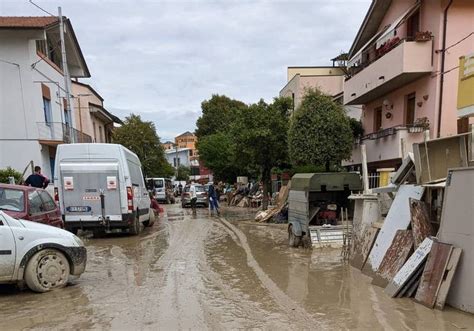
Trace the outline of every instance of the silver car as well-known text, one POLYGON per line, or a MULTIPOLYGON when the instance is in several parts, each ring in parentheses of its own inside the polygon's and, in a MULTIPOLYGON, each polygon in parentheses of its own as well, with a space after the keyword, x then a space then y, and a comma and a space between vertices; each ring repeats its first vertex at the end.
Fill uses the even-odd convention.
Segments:
POLYGON ((189 185, 189 184, 185 186, 185 187, 182 194, 181 203, 182 207, 184 208, 191 205, 191 195, 190 190, 191 186, 194 186, 196 190, 197 199, 196 204, 196 206, 202 206, 207 208, 209 205, 208 195, 206 191, 204 186, 199 184, 193 184, 189 185))

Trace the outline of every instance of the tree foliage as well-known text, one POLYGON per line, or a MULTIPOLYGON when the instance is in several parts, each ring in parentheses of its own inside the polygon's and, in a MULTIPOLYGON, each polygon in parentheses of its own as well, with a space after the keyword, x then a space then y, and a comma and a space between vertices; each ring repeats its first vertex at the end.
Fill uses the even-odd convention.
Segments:
POLYGON ((191 173, 191 169, 188 167, 181 165, 180 165, 177 170, 177 173, 176 180, 181 181, 188 181, 191 173))
POLYGON ((115 129, 113 133, 113 142, 122 145, 137 154, 142 164, 144 175, 147 177, 168 177, 174 174, 174 170, 165 158, 164 151, 161 145, 159 137, 156 132, 156 129, 154 123, 147 121, 143 121, 139 115, 132 114, 125 119, 124 124, 120 127, 115 129))
POLYGON ((247 107, 243 102, 237 100, 231 99, 224 95, 213 95, 211 99, 203 101, 201 105, 202 114, 198 119, 196 123, 197 128, 195 133, 198 138, 198 142, 202 137, 221 132, 227 132, 229 129, 237 114, 243 109, 247 107))
POLYGON ((247 166, 257 168, 259 172, 264 185, 264 209, 267 207, 266 194, 270 185, 270 176, 272 168, 287 163, 288 157, 287 139, 288 125, 288 111, 291 107, 291 99, 285 98, 276 98, 272 104, 268 105, 262 100, 241 111, 239 116, 232 126, 231 131, 238 161, 238 165, 246 164, 247 166))
POLYGON ((212 170, 216 179, 231 182, 235 181, 235 178, 242 173, 237 166, 235 151, 235 146, 229 132, 219 132, 214 134, 203 136, 199 141, 199 157, 206 167, 212 170))
POLYGON ((352 148, 353 137, 349 120, 341 106, 332 101, 331 97, 324 95, 320 91, 309 89, 306 93, 299 108, 294 112, 289 131, 289 152, 292 163, 296 166, 311 164, 316 165, 324 165, 328 172, 331 165, 339 165, 342 160, 350 157, 352 148))
POLYGON ((0 169, 0 183, 9 183, 9 177, 14 177, 16 185, 17 184, 19 184, 22 180, 22 174, 14 169, 10 167, 8 167, 4 169, 0 169))
POLYGON ((364 129, 361 120, 358 120, 354 118, 349 118, 349 121, 352 132, 354 138, 359 138, 363 136, 364 134, 364 129))

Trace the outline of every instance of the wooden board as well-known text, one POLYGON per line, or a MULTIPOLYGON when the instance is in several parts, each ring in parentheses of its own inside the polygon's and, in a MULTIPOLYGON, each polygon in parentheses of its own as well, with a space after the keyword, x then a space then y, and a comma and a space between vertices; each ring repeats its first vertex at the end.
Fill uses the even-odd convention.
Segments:
POLYGON ((411 224, 413 233, 414 241, 415 248, 417 248, 425 238, 429 236, 434 235, 430 220, 429 211, 426 203, 422 201, 416 199, 410 198, 409 202, 410 204, 411 224))
POLYGON ((411 218, 410 216, 409 199, 412 198, 420 199, 424 191, 424 188, 420 186, 410 185, 401 185, 397 193, 379 234, 367 260, 367 265, 371 267, 372 271, 375 272, 379 267, 386 253, 392 242, 397 230, 407 230, 411 218))
POLYGON ((398 230, 394 238, 377 271, 375 276, 372 281, 372 284, 382 287, 386 287, 407 260, 413 248, 413 235, 411 230, 398 230))
POLYGON ((425 239, 410 257, 384 290, 390 297, 395 297, 402 288, 410 279, 414 275, 418 269, 420 265, 424 263, 427 257, 430 252, 433 241, 431 238, 425 238, 425 239))
POLYGON ((433 308, 435 303, 439 288, 443 279, 444 274, 452 249, 452 245, 450 244, 439 242, 434 242, 433 244, 428 258, 421 278, 420 284, 414 300, 430 308, 433 308))
POLYGON ((441 283, 436 301, 435 308, 442 310, 446 302, 447 296, 449 292, 453 278, 461 256, 462 250, 461 248, 453 248, 452 252, 447 265, 446 269, 444 273, 443 280, 441 283))
POLYGON ((414 294, 414 293, 418 287, 425 263, 422 263, 418 268, 416 271, 410 278, 402 288, 401 288, 396 297, 399 298, 406 296, 409 297, 409 293, 414 294))
POLYGON ((380 229, 371 227, 368 227, 359 240, 354 250, 354 254, 351 257, 351 265, 356 268, 362 270, 365 264, 369 254, 377 237, 378 233, 380 229))

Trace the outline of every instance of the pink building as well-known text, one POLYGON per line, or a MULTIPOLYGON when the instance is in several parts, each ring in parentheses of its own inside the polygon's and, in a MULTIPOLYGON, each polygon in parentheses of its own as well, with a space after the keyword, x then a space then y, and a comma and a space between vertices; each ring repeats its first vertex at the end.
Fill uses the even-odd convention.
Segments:
POLYGON ((424 137, 434 138, 456 134, 467 127, 468 118, 458 119, 457 114, 458 67, 459 57, 474 52, 474 35, 470 35, 474 30, 474 0, 373 0, 366 16, 349 52, 349 75, 344 84, 344 105, 363 104, 362 120, 365 134, 354 146, 351 159, 344 162, 344 166, 358 166, 361 162, 360 143, 366 144, 369 170, 374 171, 379 168, 397 168, 403 159, 412 149, 412 144, 423 141, 424 137))

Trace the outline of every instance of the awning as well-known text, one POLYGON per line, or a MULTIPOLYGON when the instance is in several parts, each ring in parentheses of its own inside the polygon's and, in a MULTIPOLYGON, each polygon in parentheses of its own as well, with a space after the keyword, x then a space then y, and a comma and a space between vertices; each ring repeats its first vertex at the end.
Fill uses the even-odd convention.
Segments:
POLYGON ((395 36, 396 29, 403 23, 415 12, 419 9, 421 5, 419 1, 418 1, 391 24, 390 25, 388 29, 383 33, 377 41, 376 43, 376 47, 377 49, 381 47, 382 45, 395 36))
POLYGON ((365 51, 369 45, 373 43, 378 38, 388 29, 389 25, 385 26, 382 30, 378 32, 362 47, 359 50, 348 62, 348 67, 351 67, 356 66, 361 64, 362 56, 363 51, 365 51))

